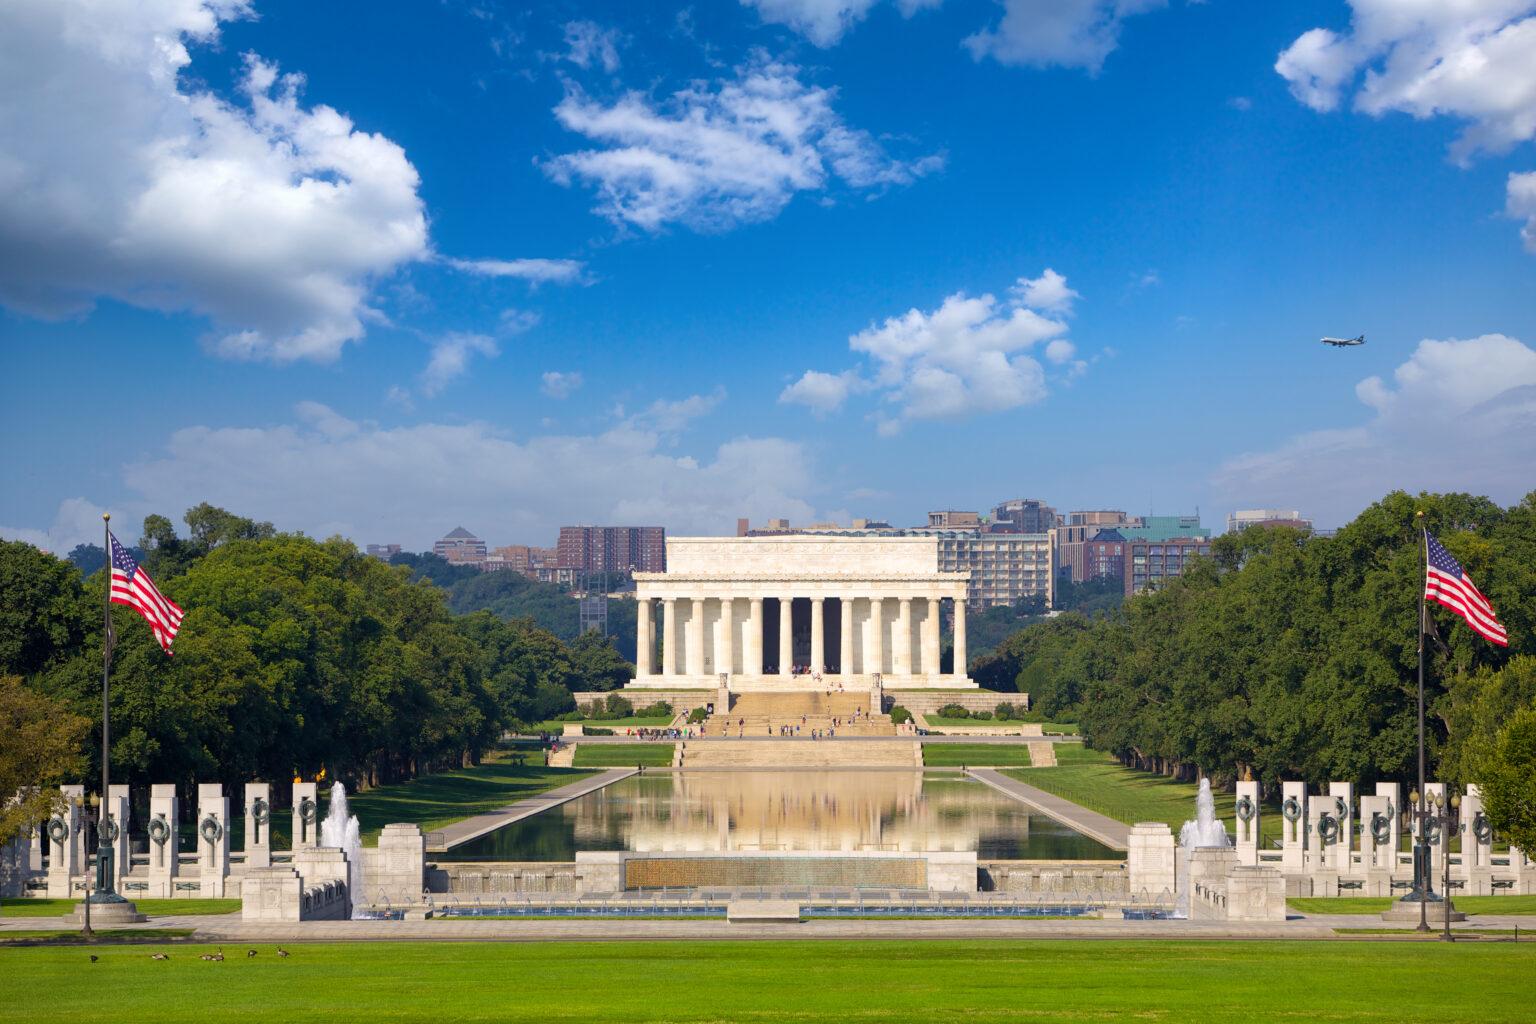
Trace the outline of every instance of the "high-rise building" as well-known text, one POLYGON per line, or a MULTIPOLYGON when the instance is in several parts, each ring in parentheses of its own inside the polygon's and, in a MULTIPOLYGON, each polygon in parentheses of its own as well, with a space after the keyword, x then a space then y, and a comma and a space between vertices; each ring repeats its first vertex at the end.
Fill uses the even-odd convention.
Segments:
POLYGON ((458 527, 433 545, 433 552, 452 564, 477 564, 486 560, 487 548, 485 542, 476 537, 462 527, 458 527))
POLYGON ((1172 536, 1159 541, 1147 540, 1128 540, 1125 544, 1123 577, 1127 597, 1181 575, 1196 556, 1209 556, 1211 547, 1209 537, 1187 536, 1172 536))
POLYGON ((941 510, 928 512, 928 529, 966 529, 979 530, 982 524, 979 513, 972 511, 941 510))
POLYGON ((557 547, 557 564, 560 568, 591 572, 626 571, 665 572, 665 531, 663 527, 623 527, 561 526, 557 547))
POLYGON ((1036 533, 1049 533, 1057 524, 1057 514, 1054 508, 1037 499, 1022 498, 1007 501, 993 508, 992 532, 1036 533))
POLYGON ((366 554, 371 557, 386 561, 395 555, 400 553, 402 549, 400 544, 367 544, 366 549, 366 554))
POLYGON ((1120 525, 1128 522, 1127 514, 1123 511, 1117 510, 1079 510, 1068 513, 1067 520, 1067 525, 1076 526, 1101 526, 1120 525))
POLYGON ((1227 533, 1236 532, 1251 526, 1285 526, 1308 531, 1313 527, 1311 521, 1303 516, 1299 510, 1289 509, 1247 509, 1234 511, 1228 515, 1226 523, 1227 533))

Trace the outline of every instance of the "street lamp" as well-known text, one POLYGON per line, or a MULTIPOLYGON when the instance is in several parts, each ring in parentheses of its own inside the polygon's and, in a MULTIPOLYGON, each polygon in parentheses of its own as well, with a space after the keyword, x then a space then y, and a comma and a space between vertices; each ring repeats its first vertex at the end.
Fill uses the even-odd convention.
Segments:
MULTIPOLYGON (((95 936, 90 922, 90 914, 91 878, 88 863, 87 865, 85 890, 82 901, 83 922, 82 933, 83 938, 90 939, 95 936)), ((81 822, 80 829, 83 832, 89 819, 87 808, 95 809, 99 802, 99 797, 93 794, 88 798, 84 797, 75 797, 71 800, 75 808, 78 820, 81 822)))
POLYGON ((1448 800, 1442 792, 1424 793, 1414 790, 1409 798, 1415 809, 1413 815, 1418 823, 1414 854, 1414 890, 1407 899, 1418 898, 1420 909, 1420 923, 1415 930, 1426 933, 1430 930, 1427 919, 1428 904, 1434 902, 1443 904, 1444 920, 1443 941, 1455 941, 1450 929, 1452 904, 1449 897, 1450 881, 1450 840, 1461 801, 1460 795, 1452 795, 1448 800), (1433 879, 1430 847, 1434 830, 1438 830, 1439 840, 1444 846, 1442 888, 1444 896, 1437 896, 1432 889, 1433 879))

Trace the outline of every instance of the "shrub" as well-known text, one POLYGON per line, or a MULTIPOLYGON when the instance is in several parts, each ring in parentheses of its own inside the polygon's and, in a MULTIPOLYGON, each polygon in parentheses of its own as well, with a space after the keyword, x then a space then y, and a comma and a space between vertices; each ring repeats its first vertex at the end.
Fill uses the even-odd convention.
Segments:
POLYGON ((616 693, 610 693, 606 699, 605 706, 606 713, 605 717, 614 719, 632 716, 634 712, 633 704, 627 699, 616 693))
POLYGON ((898 705, 891 708, 890 715, 893 724, 900 725, 910 723, 913 718, 912 714, 904 707, 898 705))
POLYGON ((940 708, 937 716, 945 718, 965 719, 971 717, 971 713, 965 708, 957 704, 949 704, 940 708))
POLYGON ((585 726, 583 730, 584 734, 588 736, 614 736, 614 730, 610 728, 605 728, 593 726, 585 726))
POLYGON ((707 710, 703 707, 698 707, 691 710, 687 720, 689 724, 699 724, 704 722, 708 716, 707 710))
POLYGON ((578 709, 579 712, 573 720, 586 719, 602 719, 606 717, 605 706, 601 700, 595 700, 581 709, 578 709))
POLYGON ((1001 702, 996 707, 994 713, 996 718, 1001 721, 1008 721, 1016 719, 1019 714, 1019 710, 1012 702, 1001 702))
POLYGON ((974 720, 991 720, 993 717, 993 712, 985 710, 978 710, 970 714, 970 717, 974 720))
POLYGON ((641 717, 671 717, 673 714, 673 708, 667 701, 658 701, 639 710, 636 714, 641 717))

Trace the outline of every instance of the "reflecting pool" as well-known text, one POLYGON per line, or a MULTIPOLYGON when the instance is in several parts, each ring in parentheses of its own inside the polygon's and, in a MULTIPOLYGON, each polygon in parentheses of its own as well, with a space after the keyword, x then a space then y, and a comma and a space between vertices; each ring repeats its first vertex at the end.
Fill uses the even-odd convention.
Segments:
POLYGON ((820 852, 871 850, 902 851, 975 851, 980 859, 1120 859, 1124 856, 977 781, 952 774, 892 771, 724 771, 648 774, 631 777, 478 838, 434 859, 466 861, 571 861, 577 851, 694 852, 773 851, 820 852))

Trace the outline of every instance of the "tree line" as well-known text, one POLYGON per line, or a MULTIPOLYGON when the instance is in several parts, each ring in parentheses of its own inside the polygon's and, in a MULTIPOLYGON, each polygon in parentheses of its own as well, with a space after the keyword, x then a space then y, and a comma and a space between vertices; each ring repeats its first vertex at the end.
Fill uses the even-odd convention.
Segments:
MULTIPOLYGON (((1448 610, 1430 605, 1440 639, 1429 642, 1427 682, 1428 747, 1431 777, 1465 785, 1507 768, 1505 727, 1523 710, 1536 717, 1536 491, 1510 509, 1474 495, 1393 492, 1331 536, 1311 536, 1290 528, 1253 528, 1215 539, 1211 556, 1155 592, 1136 597, 1097 616, 1070 613, 1027 626, 973 665, 973 676, 992 689, 1027 692, 1047 720, 1076 717, 1086 741, 1132 766, 1180 777, 1211 776, 1214 781, 1303 779, 1315 785, 1332 780, 1412 780, 1416 775, 1418 622, 1425 558, 1416 512, 1489 598, 1511 637, 1507 650, 1484 641, 1448 610)), ((1536 809, 1536 762, 1524 770, 1536 809)))
MULTIPOLYGON (((127 783, 278 780, 320 772, 366 787, 478 761, 509 725, 546 720, 573 707, 572 690, 614 689, 634 672, 606 638, 591 633, 567 643, 527 618, 504 619, 486 611, 455 615, 444 590, 362 553, 344 539, 314 540, 204 504, 187 511, 184 537, 162 516, 148 516, 138 546, 157 586, 187 612, 169 659, 131 608, 112 606, 117 643, 113 660, 112 774, 127 783)), ((105 570, 84 578, 73 565, 24 543, 0 542, 0 676, 18 676, 27 691, 52 702, 58 713, 95 723, 80 771, 86 777, 98 771, 105 570)))

